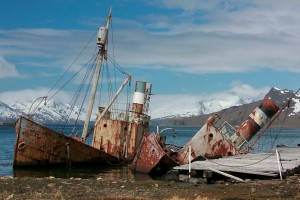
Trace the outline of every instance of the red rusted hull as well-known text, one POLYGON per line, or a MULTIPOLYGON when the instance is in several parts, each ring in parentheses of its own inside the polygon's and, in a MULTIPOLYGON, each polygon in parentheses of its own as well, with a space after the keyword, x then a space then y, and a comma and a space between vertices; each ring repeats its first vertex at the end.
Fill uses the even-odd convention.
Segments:
POLYGON ((132 169, 142 172, 149 173, 156 168, 161 168, 165 170, 170 169, 178 164, 187 164, 189 161, 189 153, 191 153, 191 161, 198 159, 202 157, 209 158, 218 158, 228 156, 237 155, 241 153, 241 148, 244 144, 248 144, 248 142, 259 130, 262 127, 274 116, 279 109, 273 101, 269 99, 265 99, 260 106, 256 108, 237 130, 225 121, 221 123, 220 117, 217 115, 210 116, 204 125, 185 146, 170 156, 170 151, 166 151, 158 138, 159 134, 154 133, 144 137, 138 152, 133 162, 132 169), (192 152, 188 152, 190 148, 192 152))
POLYGON ((141 142, 143 132, 148 132, 148 125, 144 126, 142 123, 138 123, 126 121, 102 118, 100 122, 96 126, 94 129, 94 133, 92 146, 97 149, 100 149, 109 154, 124 160, 128 161, 132 161, 133 157, 132 157, 136 150, 137 146, 141 142))
POLYGON ((143 136, 143 138, 139 147, 136 155, 131 166, 131 169, 135 171, 146 173, 157 172, 157 171, 164 172, 165 172, 171 169, 175 166, 178 165, 174 156, 177 153, 175 152, 168 151, 162 147, 164 146, 159 140, 159 135, 155 133, 151 133, 151 134, 143 136))
POLYGON ((130 163, 133 159, 133 157, 140 142, 144 133, 148 133, 149 129, 150 116, 148 116, 148 109, 151 90, 151 84, 141 81, 137 81, 133 98, 132 110, 130 114, 126 113, 126 111, 122 112, 116 109, 117 110, 112 109, 112 111, 107 112, 105 116, 96 121, 94 128, 94 132, 93 136, 92 145, 94 148, 99 149, 104 151, 110 155, 117 157, 125 162, 130 163))
POLYGON ((219 117, 216 115, 212 116, 208 119, 206 123, 186 145, 178 152, 178 156, 177 158, 181 164, 188 164, 188 150, 191 145, 191 156, 192 160, 196 159, 202 156, 208 158, 217 158, 226 156, 230 156, 240 154, 242 148, 245 144, 249 144, 249 140, 277 113, 279 109, 275 103, 270 99, 265 99, 259 107, 255 108, 246 120, 239 126, 237 130, 230 125, 226 122, 218 123, 219 117))
POLYGON ((191 146, 191 160, 197 159, 202 156, 209 158, 214 158, 226 156, 235 155, 239 153, 238 149, 234 146, 232 142, 227 138, 225 134, 221 133, 219 129, 215 125, 217 117, 215 114, 208 119, 206 123, 195 135, 181 150, 179 150, 177 158, 180 164, 187 164, 189 160, 188 161, 189 150, 189 146, 191 146))
POLYGON ((105 152, 98 149, 92 147, 80 141, 78 141, 71 137, 66 136, 53 130, 38 124, 24 117, 20 117, 16 123, 16 138, 13 167, 48 165, 74 164, 95 163, 117 163, 121 161, 116 156, 110 155, 105 152))
POLYGON ((278 106, 270 99, 265 99, 261 104, 261 105, 254 110, 252 112, 249 116, 237 129, 235 135, 236 135, 236 139, 234 140, 235 146, 239 147, 243 145, 252 139, 255 134, 266 124, 270 121, 270 120, 279 110, 278 106))

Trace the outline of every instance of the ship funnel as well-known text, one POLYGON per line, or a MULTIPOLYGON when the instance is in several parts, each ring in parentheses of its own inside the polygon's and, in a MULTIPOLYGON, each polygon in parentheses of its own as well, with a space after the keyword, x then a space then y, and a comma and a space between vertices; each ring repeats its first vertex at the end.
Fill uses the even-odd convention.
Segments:
POLYGON ((239 126, 235 132, 231 137, 231 141, 235 144, 237 148, 240 148, 252 138, 264 125, 270 121, 270 120, 279 110, 278 106, 270 99, 268 98, 261 103, 259 107, 255 108, 246 120, 239 126))
POLYGON ((135 91, 133 96, 133 100, 132 109, 133 113, 136 113, 138 117, 143 114, 143 115, 147 115, 149 111, 149 105, 150 101, 151 89, 152 85, 150 83, 139 81, 137 81, 135 87, 135 91))

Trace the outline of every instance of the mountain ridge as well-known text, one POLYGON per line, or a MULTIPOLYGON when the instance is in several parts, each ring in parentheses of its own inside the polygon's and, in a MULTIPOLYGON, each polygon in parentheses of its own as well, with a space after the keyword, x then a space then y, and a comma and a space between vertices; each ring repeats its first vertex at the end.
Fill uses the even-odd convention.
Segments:
MULTIPOLYGON (((162 118, 152 119, 152 125, 154 126, 158 125, 165 126, 193 126, 200 127, 204 124, 208 117, 214 114, 218 114, 222 119, 235 126, 241 124, 250 114, 253 110, 261 104, 262 100, 253 101, 253 102, 240 105, 231 106, 227 108, 222 109, 216 112, 209 113, 190 116, 179 116, 179 115, 171 117, 172 116, 162 118)), ((289 108, 284 110, 280 116, 279 115, 278 121, 284 121, 284 124, 280 125, 283 128, 300 128, 300 97, 297 93, 294 98, 290 102, 289 108)), ((294 91, 289 90, 285 89, 282 90, 274 87, 267 93, 263 99, 268 98, 272 99, 278 106, 278 107, 282 107, 284 103, 285 103, 294 95, 294 91)))
MULTIPOLYGON (((174 115, 164 116, 160 118, 151 119, 151 125, 154 126, 158 124, 164 126, 202 126, 211 114, 217 113, 226 119, 225 120, 234 125, 239 124, 248 117, 252 110, 260 104, 262 100, 256 101, 249 99, 235 98, 230 101, 219 100, 215 99, 207 102, 199 101, 195 108, 194 112, 181 113, 174 115)), ((69 118, 69 123, 78 122, 78 124, 82 124, 86 114, 85 110, 81 110, 78 106, 72 107, 71 105, 57 102, 48 102, 46 106, 40 107, 33 117, 34 120, 43 124, 60 124, 69 118), (70 114, 69 110, 74 110, 75 114, 70 114), (82 114, 78 118, 77 116, 78 112, 82 114)), ((18 101, 9 105, 1 101, 0 102, 0 123, 14 123, 20 115, 27 115, 32 103, 30 102, 26 102, 18 101)), ((286 111, 287 119, 286 121, 287 127, 300 128, 299 118, 300 116, 300 96, 295 94, 295 98, 290 102, 290 110, 286 111)), ((264 98, 271 98, 279 107, 291 97, 294 92, 286 89, 282 90, 274 87, 269 92, 264 98)), ((95 118, 94 114, 93 118, 95 118)))

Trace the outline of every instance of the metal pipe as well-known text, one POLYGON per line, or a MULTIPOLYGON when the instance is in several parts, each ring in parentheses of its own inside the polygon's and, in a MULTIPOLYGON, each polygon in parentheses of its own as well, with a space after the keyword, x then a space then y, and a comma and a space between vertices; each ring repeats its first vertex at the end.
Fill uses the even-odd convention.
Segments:
MULTIPOLYGON (((125 80, 113 98, 111 99, 109 103, 99 116, 93 127, 97 127, 96 126, 100 121, 101 119, 106 113, 114 102, 123 89, 127 83, 131 78, 131 75, 129 75, 125 80)), ((92 131, 90 131, 84 136, 86 137, 82 137, 82 141, 85 141, 88 136, 90 135, 92 131)))
POLYGON ((30 118, 36 113, 34 112, 30 113, 31 110, 35 102, 36 102, 41 99, 41 100, 38 106, 37 107, 38 110, 38 107, 41 103, 44 99, 45 100, 45 104, 46 106, 46 102, 47 96, 41 96, 43 97, 39 97, 32 102, 34 103, 32 103, 30 108, 29 109, 27 116, 30 118))
POLYGON ((191 178, 191 146, 189 146, 189 153, 188 157, 189 163, 189 178, 191 178))
POLYGON ((276 148, 276 153, 278 165, 280 177, 281 181, 282 179, 282 175, 281 166, 280 157, 277 149, 276 148))
POLYGON ((254 141, 242 152, 245 153, 249 153, 250 149, 254 148, 253 147, 262 136, 268 129, 273 123, 281 113, 290 103, 290 102, 300 90, 300 87, 290 98, 282 107, 275 115, 268 124, 268 125, 264 127, 264 128, 256 138, 255 141, 254 141))
MULTIPOLYGON (((100 72, 101 72, 101 68, 104 55, 105 51, 105 47, 107 39, 107 33, 103 35, 104 37, 102 41, 101 39, 101 44, 99 47, 99 53, 97 65, 95 72, 94 78, 93 85, 90 98, 89 103, 88 109, 84 125, 82 135, 82 141, 85 141, 87 136, 87 132, 92 112, 93 107, 98 84, 100 72)), ((110 24, 110 23, 112 12, 111 8, 109 14, 110 15, 108 15, 105 28, 107 32, 110 24)))

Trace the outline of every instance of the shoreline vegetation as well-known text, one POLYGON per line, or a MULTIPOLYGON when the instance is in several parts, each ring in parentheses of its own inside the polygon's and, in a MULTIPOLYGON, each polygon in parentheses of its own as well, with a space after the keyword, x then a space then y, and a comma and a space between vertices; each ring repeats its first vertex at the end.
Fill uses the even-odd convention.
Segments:
POLYGON ((0 199, 80 199, 168 199, 172 200, 183 199, 195 199, 199 200, 222 199, 283 199, 300 199, 300 173, 295 175, 287 177, 282 180, 278 179, 260 180, 255 179, 251 180, 250 179, 243 183, 236 182, 232 180, 218 181, 213 184, 208 184, 205 182, 193 181, 193 179, 186 181, 162 180, 124 180, 126 179, 111 180, 105 177, 89 178, 90 179, 72 178, 67 179, 51 177, 37 178, 31 177, 17 178, 6 176, 0 176, 0 199))

